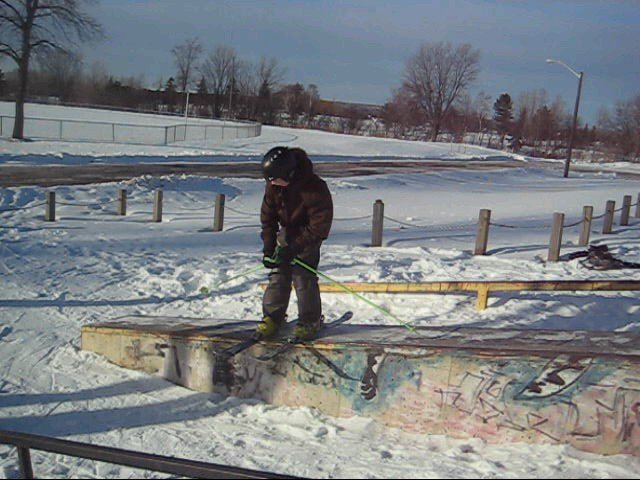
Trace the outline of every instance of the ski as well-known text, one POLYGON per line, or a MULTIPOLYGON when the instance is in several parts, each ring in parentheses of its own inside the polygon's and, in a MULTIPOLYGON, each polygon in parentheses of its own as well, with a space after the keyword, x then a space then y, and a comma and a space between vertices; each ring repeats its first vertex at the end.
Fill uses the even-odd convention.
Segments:
MULTIPOLYGON (((269 361, 299 344, 305 344, 306 342, 294 336, 288 338, 284 344, 264 355, 255 357, 256 360, 261 361, 269 361)), ((321 335, 327 332, 326 331, 336 327, 350 320, 353 316, 353 312, 347 310, 342 316, 337 319, 323 325, 319 333, 321 335)))
POLYGON ((262 340, 262 336, 255 333, 250 337, 239 342, 228 348, 219 352, 214 353, 215 359, 215 364, 213 372, 213 381, 214 385, 231 385, 232 379, 232 369, 230 365, 230 361, 234 356, 243 351, 258 343, 262 340))
MULTIPOLYGON (((261 335, 256 332, 254 332, 250 337, 235 344, 223 350, 214 353, 217 361, 223 362, 227 361, 234 356, 260 342, 265 339, 261 335)), ((297 322, 297 320, 295 320, 289 324, 285 324, 289 327, 297 322)))
POLYGON ((226 349, 215 353, 216 360, 223 361, 227 360, 241 352, 249 348, 262 340, 262 336, 255 333, 250 337, 241 341, 226 349))

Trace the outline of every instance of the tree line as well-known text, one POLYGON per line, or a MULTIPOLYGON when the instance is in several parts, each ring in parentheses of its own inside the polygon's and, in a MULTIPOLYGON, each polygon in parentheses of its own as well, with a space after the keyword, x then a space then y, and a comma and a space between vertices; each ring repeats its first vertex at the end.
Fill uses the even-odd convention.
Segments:
MULTIPOLYGON (((85 12, 87 0, 0 0, 0 56, 14 61, 16 69, 4 72, 0 69, 0 97, 11 97, 16 103, 15 139, 23 136, 24 101, 28 98, 52 99, 65 103, 97 105, 181 114, 189 102, 190 114, 208 117, 254 120, 267 124, 323 129, 342 133, 374 135, 407 139, 473 143, 494 148, 506 148, 536 156, 561 157, 567 148, 571 131, 571 118, 562 99, 550 99, 544 89, 522 92, 515 99, 508 93, 500 94, 494 99, 484 91, 472 98, 469 93, 480 72, 480 51, 467 44, 456 45, 443 42, 424 43, 406 62, 401 82, 384 105, 379 106, 322 100, 317 86, 285 82, 286 71, 276 58, 263 57, 257 63, 243 59, 232 46, 218 45, 207 52, 199 38, 187 38, 170 50, 176 74, 149 87, 143 76, 116 79, 100 62, 87 67, 77 53, 79 45, 103 38, 102 26, 85 12)), ((580 123, 573 142, 578 155, 590 155, 595 159, 610 158, 640 161, 640 99, 640 95, 601 111, 596 126, 580 123)))

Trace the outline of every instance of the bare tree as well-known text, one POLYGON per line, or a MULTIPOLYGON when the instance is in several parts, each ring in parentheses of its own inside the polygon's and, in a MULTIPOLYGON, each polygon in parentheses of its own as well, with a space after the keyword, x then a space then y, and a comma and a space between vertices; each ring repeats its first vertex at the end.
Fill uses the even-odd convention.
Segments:
POLYGON ((85 42, 102 37, 102 29, 98 22, 86 13, 83 7, 93 0, 0 0, 0 54, 10 58, 18 65, 18 89, 16 99, 16 111, 13 138, 22 139, 24 132, 24 103, 26 98, 29 76, 29 65, 32 54, 47 50, 68 51, 78 42, 85 42))
POLYGON ((303 85, 299 83, 293 84, 285 85, 279 90, 278 94, 282 100, 282 105, 289 118, 290 125, 294 126, 297 124, 298 116, 304 112, 309 103, 309 99, 308 99, 303 85))
POLYGON ((484 133, 487 127, 490 117, 491 100, 491 96, 482 90, 477 96, 474 102, 474 107, 476 111, 478 124, 478 132, 479 136, 478 141, 479 145, 482 146, 484 138, 484 133))
POLYGON ((418 111, 416 106, 409 97, 408 92, 404 89, 400 88, 393 91, 391 100, 384 105, 382 112, 382 117, 385 127, 385 131, 386 135, 396 138, 406 138, 407 132, 418 124, 422 122, 422 113, 418 111))
POLYGON ((39 70, 40 81, 44 84, 43 93, 50 95, 54 95, 65 101, 69 101, 73 99, 74 93, 79 84, 82 79, 82 59, 80 55, 55 50, 44 54, 41 53, 36 56, 36 60, 39 70))
POLYGON ((549 104, 546 90, 542 89, 537 89, 520 93, 515 103, 516 109, 517 121, 519 132, 533 147, 534 151, 536 150, 538 141, 541 137, 542 133, 540 119, 546 118, 546 112, 542 112, 540 109, 549 104))
POLYGON ((269 123, 274 123, 276 107, 274 97, 274 93, 277 85, 283 81, 285 74, 285 69, 279 65, 275 58, 267 59, 266 57, 262 57, 257 68, 257 74, 259 86, 257 112, 262 121, 269 123))
POLYGON ((255 119, 256 113, 256 100, 259 89, 259 82, 256 69, 254 65, 247 61, 240 59, 235 65, 235 88, 237 92, 237 110, 243 118, 255 119))
POLYGON ((193 79, 198 61, 200 56, 203 52, 203 48, 198 37, 194 37, 186 40, 182 43, 174 47, 171 52, 174 56, 174 61, 177 68, 177 83, 182 92, 186 92, 187 88, 193 83, 193 79))
POLYGON ((205 79, 208 89, 213 101, 212 108, 214 116, 219 117, 221 114, 224 97, 225 92, 229 89, 234 79, 236 69, 239 64, 237 53, 233 47, 221 45, 216 47, 215 50, 208 55, 200 67, 200 72, 205 79))
POLYGON ((615 133, 614 137, 616 149, 626 159, 632 161, 638 161, 640 158, 640 95, 637 95, 629 100, 617 102, 613 118, 610 123, 615 133))
POLYGON ((468 44, 454 46, 449 43, 440 42, 431 44, 423 44, 417 53, 407 61, 404 76, 403 88, 408 92, 412 100, 422 112, 426 121, 431 127, 431 141, 436 141, 442 125, 455 100, 476 79, 479 72, 479 50, 475 50, 468 44))
POLYGON ((315 114, 316 105, 320 99, 320 96, 318 86, 314 84, 309 84, 307 87, 306 92, 309 100, 307 112, 307 126, 311 126, 312 121, 315 114))

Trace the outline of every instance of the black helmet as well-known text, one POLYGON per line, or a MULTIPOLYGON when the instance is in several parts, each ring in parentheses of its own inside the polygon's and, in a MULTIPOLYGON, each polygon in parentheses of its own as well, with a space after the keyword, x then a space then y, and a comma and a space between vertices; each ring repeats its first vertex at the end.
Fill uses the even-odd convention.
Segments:
POLYGON ((295 173, 297 161, 292 152, 286 147, 274 147, 263 156, 262 167, 263 175, 266 180, 281 179, 288 181, 291 181, 295 173))

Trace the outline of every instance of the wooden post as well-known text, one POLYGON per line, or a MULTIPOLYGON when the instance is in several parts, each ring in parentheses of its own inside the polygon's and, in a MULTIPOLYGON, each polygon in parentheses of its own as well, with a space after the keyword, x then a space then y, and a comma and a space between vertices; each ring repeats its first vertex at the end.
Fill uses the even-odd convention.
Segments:
POLYGON ((373 206, 372 231, 372 236, 371 247, 381 247, 382 245, 383 234, 384 212, 384 205, 383 200, 377 199, 373 206))
POLYGON ((213 231, 216 232, 221 232, 223 229, 224 218, 225 194, 217 194, 216 197, 214 216, 214 220, 213 231))
POLYGON ((551 234, 549 251, 548 256, 548 261, 551 262, 559 261, 562 240, 562 236, 564 220, 564 213, 554 213, 553 218, 552 232, 551 234))
POLYGON ((487 209, 481 209, 479 214, 479 218, 477 232, 476 243, 474 253, 474 255, 486 255, 486 251, 488 243, 489 227, 490 226, 491 210, 487 209))
POLYGON ((118 211, 119 215, 124 216, 126 216, 127 204, 127 190, 125 189, 120 189, 119 194, 118 207, 118 211))
POLYGON ((55 191, 48 191, 46 194, 47 203, 46 206, 45 219, 46 221, 55 222, 56 220, 56 215, 55 202, 56 204, 55 195, 55 191))
POLYGON ((614 220, 615 206, 615 201, 609 200, 606 204, 605 214, 603 223, 603 227, 602 234, 611 234, 614 220))
POLYGON ((479 286, 477 291, 478 293, 477 298, 477 302, 476 306, 477 310, 483 310, 487 308, 488 304, 489 295, 489 291, 488 287, 484 286, 479 286))
POLYGON ((163 194, 163 190, 156 190, 155 193, 154 200, 153 217, 152 222, 162 222, 162 212, 163 194))
POLYGON ((623 199, 623 207, 621 212, 621 216, 620 225, 623 226, 629 226, 629 222, 632 200, 632 195, 625 195, 623 199))
POLYGON ((581 246, 586 246, 589 244, 593 214, 593 206, 583 206, 583 218, 582 227, 580 235, 578 244, 581 246))

